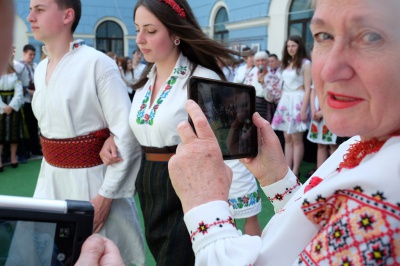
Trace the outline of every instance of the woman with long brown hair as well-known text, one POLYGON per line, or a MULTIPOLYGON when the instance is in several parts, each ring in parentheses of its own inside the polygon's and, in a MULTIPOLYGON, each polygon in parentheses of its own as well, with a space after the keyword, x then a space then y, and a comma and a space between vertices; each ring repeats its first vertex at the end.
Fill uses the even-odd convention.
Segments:
POLYGON ((285 146, 285 156, 287 164, 298 177, 299 175, 299 170, 304 154, 304 147, 303 138, 304 132, 308 129, 309 117, 309 103, 311 84, 311 63, 308 57, 303 40, 300 36, 289 36, 283 51, 282 66, 283 93, 271 123, 274 130, 279 130, 284 132, 285 146))
MULTIPOLYGON (((208 38, 203 32, 198 24, 188 3, 184 0, 164 0, 160 1, 148 0, 140 0, 134 8, 134 20, 137 32, 136 42, 145 59, 148 63, 140 79, 131 87, 136 90, 132 105, 129 121, 131 127, 140 144, 145 155, 143 159, 136 183, 136 189, 138 193, 144 218, 146 241, 158 265, 194 265, 194 254, 190 247, 190 236, 183 221, 183 214, 179 199, 176 194, 170 181, 168 167, 169 158, 175 153, 176 147, 181 141, 177 131, 177 125, 183 119, 187 119, 188 115, 185 106, 188 79, 192 76, 197 76, 215 79, 226 79, 219 65, 226 65, 226 61, 231 60, 233 55, 237 53, 226 48, 221 44, 208 38)), ((237 160, 232 160, 227 163, 238 172, 246 168, 237 160)), ((261 208, 261 202, 258 196, 251 207, 259 212, 261 208)), ((105 163, 111 158, 109 153, 100 153, 105 163)), ((255 190, 258 193, 256 185, 255 190)))

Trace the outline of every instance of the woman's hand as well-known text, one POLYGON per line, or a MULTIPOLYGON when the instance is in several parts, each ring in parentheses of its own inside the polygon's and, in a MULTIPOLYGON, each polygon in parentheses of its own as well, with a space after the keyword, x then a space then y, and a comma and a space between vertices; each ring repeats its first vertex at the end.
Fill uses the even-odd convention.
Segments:
POLYGON ((119 157, 118 156, 118 151, 114 141, 114 137, 112 134, 104 143, 102 149, 99 154, 101 159, 105 165, 110 165, 123 161, 123 159, 119 157))
POLYGON ((321 121, 322 117, 323 117, 322 112, 323 111, 317 111, 313 116, 313 120, 317 121, 317 122, 321 121))
POLYGON ((285 177, 288 171, 288 167, 278 138, 268 122, 257 113, 253 114, 253 122, 258 131, 258 155, 254 158, 248 158, 240 160, 258 180, 261 186, 266 186, 276 182, 285 177))
POLYGON ((220 148, 216 138, 204 114, 199 106, 193 100, 187 100, 186 107, 196 129, 196 134, 187 120, 178 124, 178 131, 182 141, 178 146, 176 153, 169 161, 168 166, 170 176, 172 184, 181 202, 184 213, 195 207, 208 202, 220 200, 227 201, 232 178, 232 170, 224 163, 220 148))
POLYGON ((307 122, 308 118, 308 114, 307 110, 301 110, 300 114, 300 118, 302 122, 307 122))

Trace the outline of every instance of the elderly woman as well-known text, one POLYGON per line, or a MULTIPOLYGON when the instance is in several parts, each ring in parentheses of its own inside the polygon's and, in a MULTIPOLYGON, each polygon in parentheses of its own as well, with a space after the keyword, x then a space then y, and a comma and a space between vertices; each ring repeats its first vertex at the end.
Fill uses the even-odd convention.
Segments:
POLYGON ((183 144, 178 147, 177 154, 170 160, 169 167, 174 187, 182 202, 186 222, 196 256, 196 265, 342 265, 346 264, 363 265, 400 265, 400 259, 400 158, 400 120, 398 103, 400 99, 400 78, 395 67, 400 59, 400 32, 393 26, 397 24, 400 0, 387 0, 383 6, 379 1, 337 0, 318 0, 311 27, 315 42, 313 57, 312 75, 326 122, 332 131, 341 136, 358 136, 341 145, 335 153, 316 171, 314 176, 302 186, 285 164, 285 160, 270 125, 255 113, 254 122, 259 129, 260 143, 258 158, 243 160, 245 164, 258 179, 264 191, 274 205, 276 213, 264 230, 261 238, 242 235, 236 230, 226 201, 230 182, 230 171, 223 164, 214 138, 199 108, 192 102, 188 102, 187 107, 196 127, 197 137, 185 121, 178 126, 183 144))
MULTIPOLYGON (((304 185, 297 183, 295 176, 287 167, 278 141, 268 123, 257 114, 252 117, 259 130, 259 155, 255 158, 242 160, 258 179, 264 191, 275 206, 276 213, 264 230, 262 237, 243 235, 235 228, 227 201, 231 177, 231 172, 222 161, 218 145, 206 120, 199 107, 190 100, 187 104, 187 108, 196 128, 197 136, 186 121, 177 126, 183 141, 169 163, 171 178, 176 191, 181 200, 186 222, 196 256, 196 265, 400 265, 400 167, 400 120, 398 103, 400 99, 400 78, 396 67, 400 59, 400 31, 396 30, 400 0, 386 0, 384 6, 380 1, 338 0, 318 0, 311 27, 315 42, 312 71, 314 82, 326 122, 332 131, 341 136, 357 136, 342 144, 334 154, 316 171, 314 176, 304 185)), ((90 250, 95 245, 85 245, 84 253, 90 250)))

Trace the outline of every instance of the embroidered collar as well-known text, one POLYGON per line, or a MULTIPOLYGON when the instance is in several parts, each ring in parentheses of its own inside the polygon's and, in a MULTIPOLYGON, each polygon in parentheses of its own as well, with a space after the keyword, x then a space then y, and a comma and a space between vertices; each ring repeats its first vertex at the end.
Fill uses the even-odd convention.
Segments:
MULTIPOLYGON (((81 46, 86 45, 85 41, 79 39, 77 40, 76 40, 70 43, 70 46, 69 51, 71 51, 80 47, 81 46)), ((49 56, 46 46, 43 46, 42 49, 43 53, 47 56, 49 56)))
POLYGON ((75 41, 70 43, 70 51, 71 51, 80 47, 84 45, 86 45, 85 41, 78 39, 79 40, 75 40, 75 41))
POLYGON ((188 59, 181 54, 180 55, 170 77, 166 83, 162 92, 158 98, 155 102, 153 107, 150 111, 150 113, 146 113, 147 106, 150 104, 150 100, 156 73, 156 65, 154 65, 148 75, 148 77, 151 82, 151 84, 148 89, 137 114, 136 124, 146 124, 153 125, 156 113, 160 106, 162 104, 173 88, 178 78, 184 78, 188 75, 189 63, 188 59))

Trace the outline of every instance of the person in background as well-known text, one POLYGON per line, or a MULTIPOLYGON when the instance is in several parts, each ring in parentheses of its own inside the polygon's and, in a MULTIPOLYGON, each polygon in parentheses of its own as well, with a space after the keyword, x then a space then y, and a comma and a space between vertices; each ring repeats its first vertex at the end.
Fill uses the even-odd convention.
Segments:
POLYGON ((316 169, 318 169, 329 156, 334 153, 337 148, 336 142, 337 136, 329 130, 323 118, 323 114, 321 109, 319 103, 314 87, 312 85, 310 100, 312 118, 308 132, 307 139, 311 142, 318 144, 317 152, 317 156, 316 169))
MULTIPOLYGON (((18 168, 17 152, 18 144, 20 140, 20 134, 21 116, 19 111, 23 103, 23 92, 21 83, 14 68, 13 59, 15 51, 15 46, 13 52, 9 60, 8 69, 2 72, 0 78, 0 158, 2 159, 3 147, 7 141, 10 145, 10 159, 12 168, 18 168)), ((1 159, 0 160, 0 172, 3 172, 4 168, 1 159)))
POLYGON ((140 79, 143 72, 146 66, 146 65, 141 62, 143 55, 139 48, 137 49, 132 52, 132 56, 133 60, 132 62, 134 75, 133 76, 133 83, 135 83, 140 79))
POLYGON ((283 50, 282 65, 282 73, 283 91, 271 124, 273 129, 283 131, 285 142, 285 157, 288 165, 292 170, 296 176, 300 176, 299 170, 304 154, 304 148, 303 137, 304 133, 308 128, 309 120, 309 103, 311 83, 311 62, 308 58, 304 43, 301 37, 296 35, 289 37, 283 50))
POLYGON ((119 58, 118 56, 116 61, 118 66, 121 71, 122 68, 121 67, 123 60, 124 62, 125 57, 124 56, 120 56, 119 58))
POLYGON ((117 54, 114 52, 110 51, 106 53, 107 55, 108 56, 112 59, 117 63, 117 54))
POLYGON ((233 82, 235 74, 232 67, 230 66, 233 65, 225 61, 225 65, 221 64, 223 63, 218 62, 218 64, 223 72, 227 82, 233 82))
POLYGON ((34 37, 45 44, 44 51, 48 57, 40 62, 35 71, 35 91, 32 102, 32 107, 39 124, 44 158, 42 162, 34 194, 34 198, 83 200, 91 201, 94 206, 94 231, 108 237, 117 244, 126 264, 145 265, 144 241, 135 202, 133 198, 135 191, 134 185, 140 165, 141 154, 139 145, 127 123, 129 114, 130 102, 118 68, 114 61, 105 54, 88 46, 81 40, 74 40, 73 34, 78 25, 82 13, 80 0, 30 0, 30 12, 27 19, 30 23, 34 37), (104 142, 111 134, 114 136, 115 142, 124 161, 109 167, 105 166, 99 157, 99 153, 104 142))
POLYGON ((37 64, 33 61, 36 55, 36 48, 30 44, 26 44, 23 49, 23 60, 19 61, 23 65, 23 69, 20 74, 20 78, 22 83, 24 94, 24 103, 23 107, 24 121, 26 124, 29 135, 29 141, 24 142, 25 150, 25 155, 28 159, 32 155, 42 155, 41 147, 39 139, 39 132, 38 123, 36 118, 33 113, 32 108, 31 102, 33 95, 35 91, 34 79, 34 75, 37 64))
POLYGON ((235 75, 233 82, 238 83, 249 85, 251 85, 257 82, 257 77, 258 71, 254 64, 254 59, 255 51, 247 47, 243 49, 242 53, 242 57, 244 61, 244 64, 239 67, 238 68, 235 75))
POLYGON ((134 84, 135 83, 134 78, 134 71, 132 63, 132 59, 128 57, 124 57, 124 58, 121 63, 121 69, 120 67, 121 73, 121 75, 126 85, 127 90, 130 100, 132 101, 135 92, 132 87, 134 84))
POLYGON ((265 98, 266 93, 265 82, 265 78, 268 73, 269 73, 269 69, 268 54, 264 51, 258 51, 254 56, 255 66, 258 71, 257 76, 257 80, 256 80, 251 84, 249 84, 254 86, 256 90, 256 111, 264 118, 266 118, 268 105, 267 107, 268 103, 265 98))
POLYGON ((280 62, 276 54, 271 54, 268 59, 269 63, 269 70, 264 80, 265 92, 265 98, 268 102, 267 107, 267 116, 266 120, 272 123, 272 119, 275 112, 278 104, 282 95, 282 80, 281 75, 280 62))

